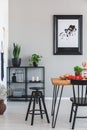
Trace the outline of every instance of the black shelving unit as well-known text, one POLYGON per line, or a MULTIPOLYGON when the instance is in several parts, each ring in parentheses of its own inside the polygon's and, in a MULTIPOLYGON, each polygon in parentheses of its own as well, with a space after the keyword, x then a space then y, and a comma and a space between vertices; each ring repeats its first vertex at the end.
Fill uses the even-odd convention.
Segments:
POLYGON ((8 88, 10 91, 9 90, 8 100, 23 101, 28 101, 31 93, 31 90, 28 88, 33 87, 39 87, 43 88, 41 89, 43 93, 44 97, 45 95, 45 67, 43 66, 34 67, 32 66, 22 66, 18 67, 8 66, 7 69, 7 84, 8 88), (16 79, 15 83, 13 80, 12 82, 12 80, 13 73, 15 73, 16 79), (32 81, 32 77, 36 78, 35 79, 36 80, 32 81), (36 77, 38 76, 39 80, 37 82, 36 77))

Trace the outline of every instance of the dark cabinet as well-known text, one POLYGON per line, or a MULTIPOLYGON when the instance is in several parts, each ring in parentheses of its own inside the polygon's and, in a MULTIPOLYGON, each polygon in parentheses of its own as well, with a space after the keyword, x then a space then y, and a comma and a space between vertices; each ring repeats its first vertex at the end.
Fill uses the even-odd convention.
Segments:
POLYGON ((10 66, 8 67, 7 68, 7 85, 9 92, 8 96, 8 100, 16 100, 16 101, 18 100, 23 101, 23 100, 27 101, 29 98, 31 94, 31 89, 28 88, 33 87, 39 87, 43 88, 40 90, 42 91, 44 96, 45 96, 45 67, 43 66, 35 67, 29 66, 31 67, 27 66, 15 67, 10 66))

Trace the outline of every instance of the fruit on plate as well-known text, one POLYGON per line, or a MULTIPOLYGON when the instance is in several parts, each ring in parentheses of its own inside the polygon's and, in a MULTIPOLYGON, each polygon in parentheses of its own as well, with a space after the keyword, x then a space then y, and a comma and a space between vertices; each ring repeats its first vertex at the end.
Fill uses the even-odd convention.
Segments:
POLYGON ((84 78, 81 76, 75 76, 75 80, 82 80, 84 78))
POLYGON ((72 75, 68 77, 68 80, 82 80, 84 78, 81 76, 74 76, 72 75))
POLYGON ((74 77, 71 75, 70 75, 66 78, 69 80, 73 79, 74 77))
POLYGON ((65 74, 64 76, 67 78, 70 76, 73 76, 70 74, 65 74))
POLYGON ((59 77, 60 79, 65 80, 67 78, 63 75, 59 77))
MULTIPOLYGON (((68 79, 69 80, 81 80, 85 77, 79 76, 77 76, 69 74, 65 74, 61 76, 60 75, 60 79, 64 80, 68 79)), ((87 77, 86 76, 86 78, 87 78, 87 77)))
POLYGON ((67 80, 70 75, 71 74, 65 74, 61 76, 60 75, 60 79, 66 80, 66 78, 67 80))

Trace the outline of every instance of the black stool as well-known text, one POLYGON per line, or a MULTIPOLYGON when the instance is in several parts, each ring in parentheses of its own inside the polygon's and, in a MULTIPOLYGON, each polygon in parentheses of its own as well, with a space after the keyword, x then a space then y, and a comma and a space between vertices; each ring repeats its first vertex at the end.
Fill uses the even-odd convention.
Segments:
POLYGON ((27 120, 28 116, 28 114, 32 114, 31 123, 31 125, 33 125, 34 119, 34 115, 40 115, 42 120, 43 118, 43 114, 46 114, 47 122, 50 123, 47 111, 44 99, 44 95, 43 95, 41 90, 39 90, 44 88, 40 87, 30 87, 32 88, 29 88, 33 90, 31 95, 30 98, 30 99, 27 111, 25 121, 27 120), (39 109, 35 109, 35 104, 37 103, 38 104, 39 102, 39 109), (30 108, 33 101, 33 107, 31 111, 30 108), (42 110, 42 109, 41 100, 43 105, 44 110, 42 110), (34 113, 37 111, 39 111, 39 113, 34 113))

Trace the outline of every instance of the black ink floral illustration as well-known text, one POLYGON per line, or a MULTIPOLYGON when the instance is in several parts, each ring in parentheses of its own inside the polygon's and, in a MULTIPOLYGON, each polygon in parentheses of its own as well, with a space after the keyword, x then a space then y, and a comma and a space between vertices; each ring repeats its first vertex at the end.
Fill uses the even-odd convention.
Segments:
POLYGON ((69 27, 65 29, 64 28, 64 32, 60 32, 59 35, 61 38, 62 40, 64 37, 69 38, 71 36, 75 35, 75 33, 77 30, 75 26, 76 25, 69 25, 69 27))

